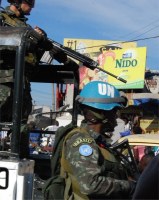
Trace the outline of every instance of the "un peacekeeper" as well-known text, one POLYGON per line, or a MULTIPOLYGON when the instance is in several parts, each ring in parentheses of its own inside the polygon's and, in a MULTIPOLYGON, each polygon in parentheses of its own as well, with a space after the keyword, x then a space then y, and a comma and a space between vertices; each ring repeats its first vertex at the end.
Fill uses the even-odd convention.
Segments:
MULTIPOLYGON (((69 132, 65 139, 63 149, 63 153, 64 155, 61 161, 61 165, 63 169, 63 173, 68 175, 71 179, 72 189, 72 193, 65 191, 65 199, 129 199, 131 190, 132 183, 128 179, 126 171, 115 154, 111 149, 109 144, 107 142, 107 138, 105 135, 106 132, 111 132, 117 124, 116 120, 117 116, 117 110, 123 107, 127 100, 123 97, 120 97, 119 91, 113 86, 105 82, 97 81, 92 81, 85 86, 76 99, 79 103, 84 116, 84 121, 81 125, 81 127, 75 128, 73 131, 69 132)), ((66 182, 66 187, 69 191, 68 186, 69 182, 66 182)))

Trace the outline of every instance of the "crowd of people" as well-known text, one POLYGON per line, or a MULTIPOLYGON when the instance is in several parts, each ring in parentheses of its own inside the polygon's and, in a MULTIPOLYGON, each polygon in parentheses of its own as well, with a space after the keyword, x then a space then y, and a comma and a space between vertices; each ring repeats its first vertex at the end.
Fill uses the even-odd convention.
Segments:
POLYGON ((122 132, 120 133, 121 137, 133 134, 143 134, 144 132, 145 131, 141 128, 140 121, 141 117, 140 114, 136 114, 135 116, 132 115, 128 116, 124 116, 122 117, 121 115, 121 118, 124 122, 124 127, 122 132))

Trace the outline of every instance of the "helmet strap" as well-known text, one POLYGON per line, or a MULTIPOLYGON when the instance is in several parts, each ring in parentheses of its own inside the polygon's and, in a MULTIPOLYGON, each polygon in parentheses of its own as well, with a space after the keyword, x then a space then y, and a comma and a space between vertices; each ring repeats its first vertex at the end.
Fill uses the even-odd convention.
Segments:
POLYGON ((91 110, 90 108, 89 110, 86 111, 90 113, 90 116, 89 114, 87 115, 88 114, 85 115, 86 119, 87 122, 93 124, 103 123, 104 124, 108 122, 108 118, 107 120, 103 113, 99 113, 91 110))
POLYGON ((104 116, 101 114, 91 110, 88 111, 93 114, 93 116, 97 117, 96 118, 101 120, 101 118, 102 120, 104 116))

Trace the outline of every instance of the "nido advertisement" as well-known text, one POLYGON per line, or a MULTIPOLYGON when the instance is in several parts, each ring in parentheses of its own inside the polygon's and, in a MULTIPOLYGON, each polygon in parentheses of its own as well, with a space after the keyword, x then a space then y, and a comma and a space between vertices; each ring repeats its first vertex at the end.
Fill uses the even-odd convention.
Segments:
POLYGON ((116 41, 100 40, 75 39, 70 38, 64 38, 64 46, 68 47, 82 54, 83 54, 99 63, 99 67, 109 72, 108 74, 98 69, 92 70, 87 67, 83 66, 82 63, 78 63, 80 66, 79 70, 80 74, 80 89, 82 89, 84 85, 91 81, 97 80, 109 82, 115 86, 119 89, 136 89, 144 87, 144 80, 146 60, 146 47, 137 47, 136 42, 126 42, 128 43, 116 41), (119 77, 126 80, 126 84, 118 80, 119 77), (114 74, 116 78, 110 75, 108 75, 109 73, 114 74))

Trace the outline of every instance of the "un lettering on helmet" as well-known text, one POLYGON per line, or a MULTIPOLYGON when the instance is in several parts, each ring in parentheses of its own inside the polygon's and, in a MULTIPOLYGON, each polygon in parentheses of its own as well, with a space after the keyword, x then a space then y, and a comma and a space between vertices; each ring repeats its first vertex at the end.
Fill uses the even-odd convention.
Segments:
POLYGON ((93 81, 91 82, 90 82, 84 86, 83 90, 81 91, 80 96, 86 97, 89 98, 109 98, 120 97, 120 94, 118 90, 112 85, 108 83, 100 81, 93 81))
POLYGON ((113 98, 115 95, 115 90, 114 86, 103 83, 98 83, 98 91, 100 95, 105 95, 109 96, 113 98))

